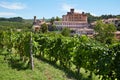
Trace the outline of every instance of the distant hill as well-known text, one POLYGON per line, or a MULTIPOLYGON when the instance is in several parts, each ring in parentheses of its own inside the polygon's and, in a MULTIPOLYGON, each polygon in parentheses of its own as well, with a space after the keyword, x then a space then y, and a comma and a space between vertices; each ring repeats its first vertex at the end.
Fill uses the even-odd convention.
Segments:
POLYGON ((22 22, 23 20, 23 18, 22 17, 18 17, 6 18, 2 18, 4 17, 0 18, 0 21, 5 21, 18 22, 22 22))

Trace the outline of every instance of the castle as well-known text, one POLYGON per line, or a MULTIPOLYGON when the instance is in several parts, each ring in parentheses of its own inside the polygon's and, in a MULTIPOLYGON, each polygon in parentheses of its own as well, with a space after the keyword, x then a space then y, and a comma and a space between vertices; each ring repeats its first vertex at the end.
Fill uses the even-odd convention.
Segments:
MULTIPOLYGON (((67 12, 67 14, 62 16, 62 21, 54 21, 54 23, 53 23, 59 31, 60 30, 61 30, 65 27, 69 28, 69 29, 73 31, 71 32, 75 32, 72 34, 84 35, 82 34, 87 35, 89 35, 87 36, 92 35, 94 34, 94 30, 89 28, 88 26, 89 26, 88 22, 87 21, 87 16, 84 12, 80 13, 77 13, 73 10, 75 9, 70 9, 70 12, 67 12)), ((36 16, 34 16, 33 29, 35 31, 39 31, 41 27, 41 25, 45 23, 45 22, 44 18, 40 20, 38 20, 37 21, 36 16)), ((50 23, 49 24, 50 26, 50 23)))
POLYGON ((78 21, 82 22, 87 23, 87 16, 83 11, 82 14, 74 12, 74 9, 71 9, 70 12, 67 12, 67 15, 63 15, 62 17, 62 21, 78 21))
POLYGON ((62 29, 65 27, 70 28, 68 29, 73 30, 76 34, 83 35, 81 34, 90 35, 88 34, 92 35, 94 32, 94 30, 93 29, 89 29, 88 27, 87 16, 84 12, 80 13, 77 13, 73 10, 75 9, 70 9, 70 12, 67 12, 67 14, 62 16, 62 21, 55 21, 54 24, 56 25, 57 29, 61 30, 62 29))

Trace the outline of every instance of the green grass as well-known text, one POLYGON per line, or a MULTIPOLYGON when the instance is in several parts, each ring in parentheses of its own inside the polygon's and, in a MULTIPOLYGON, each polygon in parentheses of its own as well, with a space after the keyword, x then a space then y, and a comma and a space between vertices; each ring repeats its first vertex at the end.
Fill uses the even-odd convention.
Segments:
POLYGON ((2 55, 0 55, 0 80, 69 80, 66 76, 66 74, 64 72, 60 70, 55 68, 49 64, 37 59, 34 59, 35 68, 34 71, 33 71, 29 69, 23 70, 25 69, 18 70, 17 66, 16 68, 12 68, 9 64, 8 61, 4 60, 4 56, 2 55))
POLYGON ((65 73, 63 71, 56 69, 52 66, 48 64, 43 62, 44 61, 40 61, 36 59, 34 59, 35 63, 35 67, 34 71, 33 71, 29 69, 23 70, 19 70, 16 68, 12 69, 8 63, 8 62, 3 60, 4 58, 4 56, 0 56, 0 80, 66 80, 69 78, 66 78, 65 73))
MULTIPOLYGON (((39 60, 36 58, 34 58, 34 62, 35 66, 34 71, 33 71, 29 69, 25 69, 21 68, 19 64, 15 66, 14 61, 13 63, 9 63, 9 61, 8 60, 4 60, 5 57, 3 53, 2 55, 0 50, 0 80, 77 80, 73 78, 74 76, 73 74, 72 76, 72 72, 70 76, 70 72, 68 73, 63 69, 58 68, 60 67, 55 67, 55 65, 51 65, 51 64, 43 60, 39 60), (11 64, 14 64, 14 66, 11 66, 11 64), (19 69, 20 68, 22 69, 19 69)), ((88 78, 88 73, 90 72, 86 73, 85 73, 84 69, 81 69, 82 77, 82 78, 78 80, 91 80, 91 79, 88 78)), ((92 80, 93 80, 98 80, 98 78, 94 75, 92 80)), ((3 52, 6 53, 8 52, 3 52)))

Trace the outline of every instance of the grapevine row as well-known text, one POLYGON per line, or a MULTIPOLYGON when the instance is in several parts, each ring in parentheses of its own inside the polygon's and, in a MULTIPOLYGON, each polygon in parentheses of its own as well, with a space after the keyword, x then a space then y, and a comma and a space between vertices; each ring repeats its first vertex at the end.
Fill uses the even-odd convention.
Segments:
MULTIPOLYGON (((83 68, 87 71, 90 71, 91 74, 94 73, 104 80, 109 79, 111 80, 120 79, 120 62, 119 64, 120 58, 120 43, 118 43, 110 45, 103 44, 98 42, 93 39, 87 38, 89 37, 83 36, 65 37, 59 34, 45 34, 33 33, 33 37, 32 35, 33 41, 33 55, 40 55, 38 56, 46 59, 62 67, 65 67, 77 72, 79 74, 81 70, 81 68, 83 68), (75 67, 72 66, 74 65, 75 67)), ((10 31, 6 32, 2 31, 4 32, 0 32, 0 47, 7 50, 10 53, 6 55, 18 55, 22 61, 30 60, 30 32, 14 32, 10 31)))

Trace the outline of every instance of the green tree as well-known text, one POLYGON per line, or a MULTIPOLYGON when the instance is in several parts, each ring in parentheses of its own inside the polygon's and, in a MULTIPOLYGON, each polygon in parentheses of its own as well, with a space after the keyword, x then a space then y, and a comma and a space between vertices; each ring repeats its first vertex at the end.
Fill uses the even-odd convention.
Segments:
POLYGON ((120 19, 120 15, 115 16, 120 19))
POLYGON ((41 31, 44 33, 48 31, 48 25, 45 23, 41 25, 41 31))
POLYGON ((66 27, 64 28, 63 29, 61 33, 63 36, 70 36, 70 29, 66 27))
POLYGON ((60 21, 60 18, 57 16, 55 20, 58 21, 60 21))
POLYGON ((23 18, 21 17, 15 17, 7 19, 10 21, 17 22, 22 22, 23 20, 23 18))
POLYGON ((108 43, 109 44, 113 42, 115 38, 115 36, 114 32, 116 31, 116 27, 112 24, 106 24, 101 21, 97 21, 96 26, 95 25, 94 29, 96 33, 95 37, 96 39, 97 40, 103 43, 108 43))
POLYGON ((52 31, 55 31, 56 29, 56 25, 53 24, 51 27, 52 31))
POLYGON ((55 24, 51 25, 48 25, 48 30, 51 31, 56 31, 57 29, 55 24))
POLYGON ((53 16, 50 20, 50 22, 53 26, 53 22, 55 21, 55 18, 53 16))

